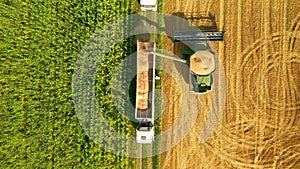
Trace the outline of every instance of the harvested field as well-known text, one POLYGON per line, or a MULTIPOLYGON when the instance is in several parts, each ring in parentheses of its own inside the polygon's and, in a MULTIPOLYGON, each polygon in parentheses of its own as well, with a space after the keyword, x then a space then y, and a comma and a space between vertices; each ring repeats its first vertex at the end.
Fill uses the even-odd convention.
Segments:
MULTIPOLYGON (((222 168, 300 168, 300 45, 300 0, 271 0, 267 1, 255 0, 165 0, 165 13, 174 14, 179 12, 185 14, 193 13, 197 15, 202 11, 209 11, 214 14, 219 28, 225 27, 226 32, 225 41, 212 43, 225 70, 226 76, 226 107, 215 133, 204 143, 199 143, 199 137, 212 102, 211 93, 198 96, 200 108, 195 125, 186 137, 177 145, 162 155, 160 167, 167 169, 222 168)), ((189 106, 182 103, 180 92, 183 92, 170 75, 164 74, 162 88, 168 99, 168 104, 162 115, 162 130, 168 130, 178 116, 178 109, 184 109, 189 106)), ((170 39, 165 38, 165 49, 172 52, 178 53, 170 39)), ((165 64, 173 71, 177 71, 176 65, 171 61, 165 64)), ((176 138, 169 137, 169 142, 176 138)))

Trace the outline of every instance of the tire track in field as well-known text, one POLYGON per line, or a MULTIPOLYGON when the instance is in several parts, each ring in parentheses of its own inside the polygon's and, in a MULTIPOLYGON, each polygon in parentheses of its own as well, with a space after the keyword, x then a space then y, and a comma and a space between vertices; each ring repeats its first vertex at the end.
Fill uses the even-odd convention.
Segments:
MULTIPOLYGON (((276 33, 272 35, 272 41, 270 42, 265 42, 267 41, 262 42, 262 40, 257 41, 254 45, 252 45, 250 49, 246 49, 243 55, 244 59, 241 65, 241 68, 237 71, 247 72, 247 65, 249 64, 253 66, 254 68, 258 69, 258 67, 262 67, 265 72, 267 72, 273 70, 273 69, 278 67, 283 61, 280 61, 283 56, 291 59, 284 62, 288 62, 287 63, 293 62, 297 63, 299 59, 295 56, 300 52, 287 52, 287 54, 284 54, 279 51, 274 52, 265 56, 270 60, 267 60, 264 67, 263 68, 262 60, 259 64, 253 65, 251 64, 251 60, 254 60, 254 57, 261 60, 261 59, 260 56, 255 54, 258 50, 260 52, 263 47, 268 45, 268 43, 275 43, 279 41, 282 41, 283 38, 288 38, 297 39, 297 35, 299 38, 299 34, 290 33, 286 33, 291 37, 285 37, 278 33, 276 33)), ((272 101, 273 102, 266 101, 266 97, 262 97, 258 99, 264 104, 268 105, 268 108, 271 108, 277 110, 282 110, 279 106, 283 106, 281 100, 276 102, 272 101), (279 105, 277 106, 273 106, 275 105, 279 105)), ((245 91, 245 92, 250 92, 247 94, 246 98, 249 95, 253 95, 253 92, 248 91, 251 91, 249 87, 252 82, 248 80, 250 79, 254 79, 250 76, 248 76, 247 78, 248 87, 245 91)), ((283 103, 287 105, 288 105, 288 110, 292 110, 297 108, 299 106, 292 106, 290 105, 295 105, 295 103, 283 103)), ((266 85, 264 88, 258 91, 262 92, 269 88, 266 85)), ((253 75, 255 69, 254 69, 248 73, 253 75)), ((275 81, 280 82, 280 79, 275 81)), ((260 72, 256 72, 256 74, 258 73, 260 72)), ((237 79, 240 80, 242 79, 237 79)))
POLYGON ((143 159, 142 154, 142 144, 138 144, 138 158, 139 156, 138 167, 140 169, 142 169, 142 157, 143 159))
MULTIPOLYGON (((294 33, 295 34, 298 32, 296 31, 300 31, 300 11, 295 18, 294 18, 292 22, 292 26, 290 27, 289 31, 294 33)), ((296 46, 295 39, 290 39, 289 44, 289 51, 293 51, 296 46)))
MULTIPOLYGON (((230 76, 230 75, 234 74, 235 70, 235 66, 234 61, 236 55, 234 50, 236 47, 235 48, 236 41, 235 43, 235 38, 227 38, 226 41, 225 46, 225 50, 226 54, 224 56, 224 64, 226 67, 226 74, 230 76)), ((226 26, 226 37, 235 37, 235 32, 236 28, 234 23, 236 19, 236 14, 235 16, 234 10, 230 10, 231 6, 235 5, 235 1, 233 0, 229 0, 231 1, 226 1, 225 6, 225 12, 228 26, 226 26)), ((230 110, 235 109, 235 105, 238 105, 237 99, 235 99, 235 95, 234 90, 236 87, 234 82, 229 82, 228 85, 228 90, 227 88, 228 95, 227 99, 229 103, 227 103, 229 111, 230 110)), ((233 114, 233 112, 229 112, 227 118, 232 118, 231 114, 233 114)), ((226 120, 230 120, 232 119, 228 119, 226 120)))
MULTIPOLYGON (((206 150, 213 151, 213 155, 208 155, 210 159, 214 159, 214 155, 221 157, 224 168, 229 163, 236 167, 262 168, 278 166, 282 168, 293 165, 286 163, 292 158, 287 158, 288 154, 296 150, 297 145, 285 146, 290 141, 296 141, 290 135, 294 132, 299 132, 299 130, 294 130, 296 115, 295 111, 299 110, 298 102, 294 102, 291 93, 289 89, 279 90, 287 83, 281 81, 282 71, 289 77, 298 72, 289 71, 289 64, 298 63, 298 49, 296 45, 298 41, 297 37, 298 33, 291 31, 283 35, 282 32, 274 33, 271 31, 281 28, 280 23, 284 22, 286 9, 280 9, 287 1, 281 1, 279 7, 270 7, 270 1, 261 2, 257 0, 240 2, 242 11, 246 8, 250 6, 253 14, 258 20, 254 20, 256 24, 250 24, 249 28, 241 26, 243 39, 237 41, 237 23, 240 12, 233 10, 232 6, 236 6, 236 2, 230 1, 224 4, 223 0, 220 1, 220 13, 226 6, 226 19, 219 19, 226 21, 226 37, 230 37, 225 44, 225 47, 219 44, 219 51, 220 55, 224 53, 224 60, 226 68, 226 74, 232 76, 229 80, 235 79, 228 84, 229 90, 227 114, 228 118, 233 117, 233 121, 227 120, 230 123, 222 125, 222 130, 216 134, 222 139, 210 139, 206 150), (240 107, 241 114, 235 120, 236 105, 245 105, 240 107), (279 51, 280 43, 288 46, 288 52, 279 51), (259 138, 262 136, 263 141, 255 142, 254 134, 259 138), (284 95, 292 99, 283 101, 279 99, 284 95), (270 20, 271 14, 276 18, 282 18, 282 20, 270 20), (261 30, 252 29, 252 27, 257 29, 262 23, 261 30), (277 147, 271 146, 279 140, 277 147), (250 31, 250 37, 243 36, 250 31), (245 50, 243 44, 249 46, 245 50), (255 118, 262 121, 249 120, 255 118), (242 41, 242 44, 237 44, 238 41, 242 41), (241 48, 240 55, 237 50, 241 48), (255 156, 257 164, 254 164, 255 156), (275 12, 280 10, 279 15, 275 12), (262 14, 258 12, 261 8, 262 14), (236 158, 236 154, 241 155, 236 158)), ((193 154, 195 150, 190 150, 191 147, 199 151, 199 147, 192 145, 182 156, 182 143, 179 149, 177 145, 172 151, 174 157, 170 157, 169 160, 176 160, 177 164, 172 165, 172 167, 178 168, 178 163, 185 160, 187 163, 180 163, 181 168, 193 168, 201 166, 191 159, 198 157, 183 157, 183 155, 193 154), (192 161, 192 164, 186 164, 192 161)), ((297 86, 293 85, 297 83, 297 80, 289 79, 290 83, 290 88, 297 93, 297 86)), ((192 7, 187 9, 194 12, 200 9, 195 7, 199 1, 194 1, 192 7)), ((191 3, 193 1, 181 1, 181 6, 191 3)), ((294 18, 296 27, 298 26, 298 20, 294 18)))
POLYGON ((148 169, 152 169, 153 167, 153 161, 152 160, 153 156, 152 152, 153 148, 153 143, 151 143, 149 147, 150 150, 148 160, 148 169))
MULTIPOLYGON (((299 133, 294 136, 289 133, 288 131, 280 133, 276 139, 270 132, 269 136, 264 138, 264 142, 258 152, 254 151, 257 150, 253 144, 256 144, 255 139, 250 135, 248 136, 249 142, 249 148, 247 148, 247 153, 243 153, 240 146, 231 146, 234 145, 239 145, 243 138, 239 137, 236 137, 236 132, 235 134, 234 130, 237 124, 240 128, 242 126, 245 131, 251 132, 251 130, 254 130, 256 121, 254 119, 242 122, 242 125, 233 122, 225 126, 227 129, 233 132, 228 135, 224 137, 229 140, 224 140, 225 145, 223 145, 224 149, 219 149, 215 146, 219 140, 214 140, 210 142, 206 142, 205 146, 211 151, 215 154, 217 154, 223 158, 227 161, 231 163, 236 167, 241 168, 247 168, 245 167, 254 168, 271 168, 274 164, 274 159, 284 163, 283 159, 285 159, 288 163, 287 159, 283 158, 277 159, 278 155, 271 159, 270 156, 273 157, 274 150, 275 146, 275 142, 279 139, 280 141, 278 145, 278 151, 282 154, 288 154, 293 153, 300 154, 296 151, 299 149, 300 142, 299 144, 300 139, 299 128, 295 127, 290 130, 294 133, 299 133), (254 164, 254 159, 249 158, 255 155, 258 155, 258 163, 254 164), (287 148, 291 146, 293 148, 287 148)), ((266 129, 270 129, 275 130, 277 125, 270 125, 266 124, 266 129)), ((295 161, 300 160, 300 157, 293 155, 295 161)), ((279 168, 285 168, 284 166, 279 168)))
MULTIPOLYGON (((239 0, 237 4, 238 5, 237 10, 237 22, 237 26, 238 24, 236 31, 233 32, 233 35, 236 36, 236 42, 232 42, 232 43, 236 43, 236 50, 235 48, 236 54, 236 60, 233 64, 236 66, 236 70, 238 70, 241 64, 243 59, 242 52, 244 44, 248 44, 252 42, 255 42, 255 37, 257 37, 259 33, 258 31, 255 31, 255 26, 258 21, 258 20, 252 18, 257 18, 256 14, 254 13, 253 12, 253 8, 257 7, 253 7, 254 3, 253 1, 247 1, 243 2, 239 0), (249 18, 244 17, 247 16, 253 16, 249 18)), ((234 90, 233 92, 232 90, 232 95, 235 101, 235 108, 239 113, 243 108, 244 106, 239 102, 246 103, 244 98, 246 94, 245 91, 241 90, 234 90)), ((236 75, 232 78, 235 83, 232 83, 233 87, 233 89, 238 89, 240 88, 246 83, 242 76, 242 75, 239 71, 235 71, 234 73, 236 75)), ((257 62, 257 60, 253 60, 253 62, 257 62)), ((229 50, 232 52, 233 49, 229 50)), ((226 37, 228 37, 227 34, 226 37)), ((242 114, 244 114, 243 111, 242 114)), ((242 118, 244 117, 239 117, 242 118)))
MULTIPOLYGON (((284 65, 286 64, 283 64, 278 66, 278 70, 276 73, 277 78, 277 82, 278 86, 276 91, 277 101, 278 102, 282 99, 284 99, 285 104, 287 98, 283 89, 282 94, 281 91, 282 86, 284 89, 285 82, 287 81, 286 72, 286 68, 284 65), (283 76, 282 81, 281 78, 280 80, 281 76, 283 76), (282 98, 279 97, 282 95, 282 98)), ((280 119, 284 119, 286 118, 284 114, 285 113, 276 113, 276 120, 275 118, 276 123, 275 123, 277 128, 278 126, 282 125, 280 124, 282 120, 280 122, 280 119)), ((286 46, 284 38, 283 39, 279 41, 280 46, 282 46, 282 48, 280 48, 279 52, 283 54, 284 57, 287 52, 286 50, 286 46)), ((279 13, 281 22, 283 23, 283 29, 278 30, 280 31, 282 35, 286 31, 285 28, 286 27, 284 22, 282 22, 284 20, 283 16, 284 18, 282 8, 281 9, 279 13)), ((277 62, 281 62, 281 63, 285 61, 284 58, 279 56, 279 61, 277 62)), ((277 149, 277 141, 276 143, 274 155, 276 155, 278 150, 277 149)), ((275 136, 277 139, 278 135, 278 130, 275 130, 275 136)), ((270 106, 271 110, 273 106, 270 106)), ((264 85, 267 86, 267 85, 268 84, 264 85)))
MULTIPOLYGON (((236 66, 239 66, 241 62, 242 44, 242 31, 243 27, 242 20, 242 4, 243 6, 242 0, 238 0, 237 3, 237 17, 236 42, 236 56, 235 63, 236 61, 236 66)), ((237 104, 236 107, 236 123, 239 123, 241 120, 241 116, 242 110, 241 112, 240 104, 237 104)), ((236 90, 236 94, 235 98, 239 98, 242 102, 244 100, 243 93, 241 90, 236 90)), ((242 81, 235 81, 236 86, 235 89, 236 89, 243 85, 241 85, 242 81)), ((236 127, 235 128, 235 133, 239 133, 240 128, 238 126, 236 127)), ((245 136, 246 135, 242 135, 241 137, 244 141, 245 136)), ((242 142, 241 147, 245 147, 244 142, 242 142)), ((239 72, 236 77, 241 76, 241 75, 239 72)))
MULTIPOLYGON (((276 59, 273 58, 273 60, 269 60, 267 63, 267 68, 271 69, 269 71, 274 68, 276 66, 280 64, 276 62, 279 62, 279 57, 283 57, 281 56, 283 55, 278 52, 277 52, 273 54, 274 56, 268 55, 268 56, 266 57, 271 58, 275 56, 276 57, 277 57, 277 59, 275 58, 276 59), (275 65, 272 63, 275 61, 276 61, 275 65)), ((247 55, 249 56, 244 57, 246 58, 244 59, 248 61, 245 61, 242 65, 244 65, 241 67, 245 67, 246 64, 250 64, 247 62, 251 59, 253 59, 250 57, 254 57, 254 56, 251 51, 249 52, 244 52, 247 53, 251 53, 247 55)), ((276 39, 272 41, 277 41, 281 39, 279 38, 283 38, 279 35, 274 35, 274 36, 276 39)), ((257 47, 256 47, 252 49, 257 51, 260 50, 261 45, 257 47)), ((265 103, 263 99, 260 100, 262 101, 266 104, 268 104, 266 101, 265 103)), ((256 67, 261 66, 259 63, 258 65, 254 66, 256 67)), ((292 61, 296 61, 296 59, 292 59, 294 60, 290 60, 292 61)), ((263 68, 267 70, 269 69, 263 68)), ((266 44, 261 44, 264 45, 266 44)), ((249 78, 251 77, 250 75, 249 78)))
MULTIPOLYGON (((300 37, 296 35, 297 33, 299 34, 300 28, 300 12, 298 12, 298 13, 294 19, 293 20, 292 25, 289 30, 289 31, 293 32, 292 38, 289 39, 289 51, 293 51, 292 52, 296 51, 300 51, 299 47, 300 46, 296 44, 300 44, 300 40, 294 37, 300 37)), ((292 70, 294 71, 291 71, 297 75, 298 74, 298 76, 296 76, 294 83, 298 84, 297 86, 296 84, 294 91, 296 91, 296 96, 297 94, 296 100, 296 104, 298 108, 296 111, 300 112, 300 64, 297 65, 299 66, 294 66, 297 68, 293 69, 292 70)), ((300 54, 292 56, 292 59, 299 58, 300 56, 299 56, 300 54)))
MULTIPOLYGON (((279 56, 278 51, 275 51, 274 44, 273 44, 269 42, 268 44, 268 40, 260 40, 259 44, 257 46, 262 43, 263 48, 266 48, 264 50, 270 50, 266 53, 263 53, 263 50, 259 48, 257 48, 257 50, 253 50, 252 50, 250 54, 251 58, 247 64, 245 64, 246 67, 249 63, 254 66, 259 60, 260 64, 253 69, 257 73, 264 72, 266 78, 267 77, 267 73, 275 67, 279 65, 278 60, 274 59, 279 56), (262 54, 264 54, 265 60, 264 60, 260 58, 262 54), (256 51, 261 50, 258 52, 256 51), (268 60, 271 59, 271 61, 268 60)), ((260 78, 259 80, 255 80, 251 79, 251 75, 247 80, 249 88, 248 89, 249 93, 254 93, 258 96, 255 97, 257 101, 256 104, 258 109, 262 107, 264 107, 265 110, 270 109, 270 105, 266 106, 266 104, 261 104, 259 103, 260 97, 258 92, 257 91, 253 92, 250 87, 251 85, 255 84, 254 81, 259 81, 261 85, 266 83, 264 79, 260 78)), ((265 147, 267 151, 270 151, 270 147, 262 146, 261 147, 257 152, 257 160, 260 165, 260 161, 264 154, 263 152, 265 147)), ((269 125, 267 119, 263 120, 263 125, 258 126, 262 128, 257 131, 261 130, 264 131, 269 125)), ((274 37, 269 37, 265 38, 268 39, 272 41, 278 41, 279 38, 280 40, 280 36, 273 38, 274 37)), ((263 85, 266 87, 262 87, 258 90, 263 93, 264 93, 267 88, 268 90, 268 85, 263 85)), ((241 136, 238 136, 231 140, 232 141, 242 138, 241 136)), ((266 13, 271 13, 269 12, 265 12, 264 18, 263 22, 267 17, 266 13)), ((262 98, 268 98, 270 94, 264 94, 266 95, 262 98)), ((247 105, 250 103, 243 102, 242 103, 238 103, 243 105, 245 104, 247 105)), ((256 114, 259 115, 263 118, 264 118, 266 114, 263 116, 259 113, 256 114)), ((235 145, 240 145, 241 143, 237 141, 235 145)), ((269 161, 268 163, 269 167, 273 161, 269 161)), ((253 70, 252 72, 252 76, 256 76, 253 70)), ((283 126, 281 125, 281 126, 273 127, 277 129, 283 126)), ((278 75, 281 73, 277 70, 276 74, 278 75)), ((271 104, 270 99, 266 100, 271 104)), ((295 116, 290 116, 293 120, 295 116)), ((296 62, 294 57, 294 60, 290 62, 296 62)), ((297 109, 297 107, 295 107, 291 109, 297 109)), ((227 130, 231 130, 233 129, 227 128, 227 130)), ((244 71, 245 74, 247 74, 247 71, 244 71)), ((268 27, 265 31, 266 33, 267 31, 268 27)), ((287 102, 283 103, 287 105, 287 102)), ((291 114, 291 115, 295 115, 295 113, 291 114)), ((224 131, 223 127, 221 131, 224 131)), ((229 141, 229 144, 233 145, 235 144, 231 144, 229 141)), ((246 147, 250 149, 250 146, 246 147)), ((224 148, 220 149, 224 151, 224 148)), ((229 154, 232 152, 226 152, 229 154)), ((263 136, 266 137, 265 133, 263 136)), ((271 34, 270 30, 269 34, 271 34)), ((252 99, 250 101, 254 99, 252 97, 252 99)), ((280 108, 279 105, 278 108, 280 108)), ((224 139, 223 136, 222 139, 224 139)), ((267 99, 262 99, 265 100, 267 99)), ((247 137, 250 138, 252 137, 247 137)))
MULTIPOLYGON (((268 112, 267 107, 265 104, 261 104, 260 107, 261 111, 256 111, 256 122, 259 122, 256 126, 256 134, 255 132, 256 140, 256 147, 255 151, 254 164, 260 164, 262 157, 262 151, 264 151, 264 147, 261 146, 264 144, 265 134, 266 124, 268 123, 267 112, 268 112), (264 112, 266 113, 261 113, 264 112)), ((270 15, 271 11, 270 1, 269 0, 267 1, 263 1, 262 4, 261 12, 263 16, 262 19, 261 25, 262 33, 262 37, 264 41, 269 42, 271 41, 270 37, 271 33, 270 15)), ((258 66, 258 74, 261 76, 257 76, 257 81, 261 84, 263 84, 267 76, 263 70, 264 67, 266 67, 266 63, 268 59, 268 54, 274 52, 274 48, 272 44, 273 43, 267 43, 268 45, 263 46, 262 51, 262 61, 261 66, 258 66)), ((260 85, 259 90, 260 95, 265 95, 266 98, 269 95, 268 90, 264 90, 264 86, 260 85)), ((275 136, 277 139, 276 133, 275 131, 275 136)))
MULTIPOLYGON (((298 38, 298 42, 296 37, 300 37, 299 36, 299 35, 297 36, 297 32, 299 34, 300 28, 300 11, 295 18, 294 18, 291 26, 289 29, 290 32, 292 32, 292 35, 290 39, 289 37, 288 44, 288 51, 292 52, 296 51, 300 51, 299 46, 300 40, 298 38)), ((294 70, 297 75, 298 73, 298 75, 295 80, 293 79, 292 78, 292 82, 297 84, 299 84, 294 87, 297 89, 293 89, 298 93, 298 98, 296 95, 296 103, 298 103, 300 107, 300 104, 300 85, 300 67, 299 65, 297 69, 297 66, 295 70, 292 68, 288 70, 293 70, 288 73, 293 73, 294 70)), ((298 57, 299 58, 300 56, 296 54, 295 55, 291 55, 291 58, 289 59, 294 59, 298 57)), ((298 109, 300 109, 299 107, 298 109)))
MULTIPOLYGON (((252 59, 255 55, 251 52, 245 52, 246 56, 244 61, 241 67, 243 68, 242 73, 245 72, 248 76, 246 88, 246 91, 251 91, 251 87, 253 83, 250 81, 259 81, 258 78, 259 71, 263 72, 267 72, 279 66, 280 64, 279 59, 273 59, 275 58, 282 57, 282 53, 281 55, 280 52, 268 54, 266 57, 272 59, 263 64, 262 60, 255 66, 250 69, 245 69, 245 65, 249 64, 252 59), (263 67, 263 65, 266 66, 267 67, 263 67)), ((279 118, 284 122, 279 125, 275 122, 275 131, 284 128, 283 131, 288 131, 288 129, 293 127, 294 122, 289 122, 296 119, 296 112, 287 112, 291 109, 287 110, 286 108, 278 110, 277 114, 280 114, 279 118), (288 116, 288 118, 285 117, 288 116)), ((249 147, 251 147, 251 144, 245 147, 246 143, 245 140, 256 141, 251 139, 251 137, 245 137, 244 140, 240 140, 241 136, 236 137, 230 136, 234 138, 227 142, 233 145, 244 143, 244 147, 249 151, 249 147), (237 143, 233 142, 237 139, 242 142, 237 143)), ((281 41, 282 38, 284 38, 283 35, 275 35, 272 39, 274 40, 270 42, 262 42, 258 41, 256 48, 252 49, 253 51, 263 50, 263 46, 269 43, 274 43, 273 41, 281 41)), ((258 141, 256 144, 257 146, 255 149, 259 150, 255 153, 256 155, 256 160, 255 164, 260 165, 260 161, 262 158, 262 152, 266 150, 262 147, 263 143, 258 141)), ((265 114, 260 118, 268 118, 268 115, 262 111, 257 109, 261 108, 261 104, 258 104, 254 110, 258 114, 265 114)), ((266 86, 262 90, 268 90, 268 81, 264 81, 262 86, 266 86)), ((266 105, 268 110, 273 107, 269 105, 273 103, 266 101, 266 105)), ((295 62, 299 63, 299 60, 293 59, 285 62, 295 62)), ((269 136, 265 134, 258 137, 264 139, 269 136)), ((266 122, 263 127, 264 131, 265 131, 268 124, 266 122)), ((299 109, 297 105, 290 110, 295 110, 299 109)), ((270 100, 268 98, 264 98, 260 99, 257 99, 262 101, 266 100, 270 100)), ((226 141, 226 132, 224 132, 224 137, 221 138, 226 141)), ((270 166, 271 162, 272 161, 268 161, 268 165, 264 167, 270 166)), ((261 127, 259 123, 257 123, 256 127, 261 127)), ((253 91, 250 95, 256 95, 253 91)), ((226 127, 227 131, 230 131, 231 129, 226 127)), ((279 136, 274 136, 275 138, 279 136)), ((255 133, 260 132, 256 131, 255 133)), ((259 84, 256 85, 260 86, 259 84)), ((268 155, 271 156, 271 154, 268 155)), ((258 57, 260 56, 255 56, 258 57)), ((266 111, 269 112, 271 111, 266 111)))
MULTIPOLYGON (((244 101, 242 103, 251 107, 251 100, 257 100, 254 107, 256 109, 261 109, 257 110, 249 109, 253 112, 257 112, 256 115, 257 119, 266 118, 258 122, 255 127, 257 127, 257 131, 255 132, 259 138, 265 138, 271 136, 270 132, 267 136, 265 133, 262 134, 270 124, 268 124, 269 120, 272 121, 272 117, 264 112, 271 112, 270 110, 273 104, 273 103, 269 97, 270 95, 268 87, 272 81, 266 81, 263 77, 267 78, 268 72, 277 68, 274 75, 280 75, 280 70, 278 70, 278 66, 283 62, 278 61, 289 52, 285 52, 275 51, 275 42, 280 41, 285 41, 283 40, 287 35, 285 36, 281 34, 271 36, 271 32, 269 28, 268 20, 269 16, 268 15, 270 12, 268 8, 264 7, 262 23, 266 23, 262 31, 262 37, 265 37, 259 40, 252 45, 251 46, 252 50, 242 53, 248 57, 248 59, 243 57, 243 65, 237 72, 242 69, 242 73, 240 74, 248 75, 250 69, 250 75, 245 79, 247 86, 245 92, 247 97, 250 98, 248 102, 244 101), (251 89, 251 85, 262 86, 254 91, 251 89), (262 97, 258 94, 264 94, 262 97), (262 77, 258 76, 263 73, 262 77), (256 66, 255 63, 260 63, 256 66), (260 101, 264 101, 261 104, 260 101), (255 66, 252 68, 250 67, 255 66)), ((275 124, 272 124, 275 131, 281 127, 288 126, 292 127, 292 123, 285 117, 288 116, 293 119, 295 119, 295 113, 289 113, 289 115, 286 114, 290 109, 294 110, 298 109, 298 106, 292 106, 288 109, 277 106, 277 108, 286 113, 284 114, 279 112, 276 114, 281 116, 276 119, 286 119, 284 123, 279 126, 275 124)), ((275 155, 270 152, 267 157, 264 155, 263 151, 270 151, 270 147, 267 145, 263 145, 261 141, 261 143, 254 143, 258 145, 256 148, 257 152, 255 153, 257 166, 265 165, 260 161, 264 158, 269 158, 275 155)), ((250 144, 242 148, 249 150, 253 144, 251 141, 256 141, 251 139, 251 136, 245 136, 244 140, 249 140, 244 144, 250 144)), ((229 143, 238 139, 240 141, 243 136, 234 136, 234 132, 232 136, 231 134, 232 139, 229 139, 228 143, 232 145, 240 145, 241 142, 235 142, 236 144, 229 143)), ((295 57, 293 60, 286 60, 285 63, 292 62, 298 62, 295 57)), ((226 139, 231 138, 226 136, 222 136, 222 140, 226 143, 226 139)), ((270 159, 269 161, 265 163, 269 166, 273 163, 270 159)), ((278 96, 282 95, 282 91, 278 90, 280 94, 275 94, 278 96)), ((244 79, 240 76, 237 81, 244 79)), ((275 82, 280 82, 280 80, 277 76, 277 80, 275 82)), ((285 100, 284 104, 286 105, 289 103, 285 100)), ((227 131, 232 129, 224 127, 227 131)), ((279 99, 277 99, 277 103, 281 103, 279 99)), ((279 86, 283 86, 282 81, 279 86)), ((266 7, 270 4, 265 3, 266 7)), ((224 148, 220 149, 224 151, 224 148)), ((284 17, 283 15, 279 17, 284 17)), ((234 161, 234 158, 231 159, 234 161)), ((224 134, 226 135, 226 131, 224 134)))
MULTIPOLYGON (((219 28, 222 28, 222 30, 225 26, 225 3, 224 1, 226 0, 220 0, 220 4, 219 7, 220 11, 219 16, 219 28)), ((220 58, 220 60, 223 64, 222 58, 226 57, 225 56, 224 43, 219 43, 218 49, 218 53, 220 58)), ((224 145, 223 135, 221 135, 220 143, 218 147, 220 147, 221 151, 225 149, 224 148, 225 143, 224 145)), ((224 162, 223 157, 220 162, 220 165, 223 166, 224 166, 224 162)), ((222 124, 221 126, 221 132, 223 133, 224 130, 226 130, 222 124)), ((220 90, 219 92, 221 92, 220 90)), ((228 92, 228 89, 227 90, 228 92)))
MULTIPOLYGON (((282 117, 283 113, 277 113, 275 115, 275 121, 276 127, 278 127, 280 123, 280 119, 282 119, 282 117), (281 114, 281 116, 279 115, 281 114)), ((276 140, 274 148, 274 156, 276 157, 278 150, 278 146, 277 148, 278 143, 276 140)), ((281 16, 279 17, 281 18, 285 18, 285 15, 286 15, 284 11, 286 10, 284 7, 283 11, 280 12, 281 16), (283 12, 284 14, 282 14, 283 12)), ((278 138, 278 132, 280 131, 276 130, 274 132, 274 137, 278 138)), ((286 31, 285 26, 286 28, 285 22, 283 22, 283 30, 279 30, 282 32, 283 31, 285 32, 286 31)), ((278 78, 279 79, 281 78, 279 77, 278 76, 280 76, 280 68, 276 73, 278 78)), ((285 46, 286 46, 284 40, 283 42, 284 50, 286 49, 285 46)), ((278 96, 280 88, 279 90, 278 88, 276 92, 277 96, 278 96)), ((277 85, 279 82, 278 80, 278 82, 277 85)), ((281 19, 283 20, 285 19, 281 19)), ((274 163, 273 164, 274 166, 274 163)))
MULTIPOLYGON (((237 22, 236 39, 236 64, 237 62, 236 66, 239 66, 241 62, 241 56, 240 58, 242 51, 242 31, 243 27, 242 22, 242 0, 238 0, 237 9, 237 22)), ((237 93, 235 97, 235 98, 239 98, 243 100, 243 92, 241 90, 237 90, 236 93, 237 93)), ((237 112, 237 116, 239 116, 240 111, 240 107, 238 103, 236 106, 237 112)), ((237 89, 240 85, 241 87, 241 81, 235 81, 236 87, 237 89)), ((237 76, 241 76, 242 75, 238 73, 237 76)))

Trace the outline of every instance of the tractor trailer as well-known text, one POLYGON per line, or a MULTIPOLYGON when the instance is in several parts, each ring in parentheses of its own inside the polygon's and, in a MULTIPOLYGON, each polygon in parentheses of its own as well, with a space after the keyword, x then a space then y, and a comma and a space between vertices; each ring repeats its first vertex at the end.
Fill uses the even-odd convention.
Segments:
POLYGON ((155 42, 141 42, 137 41, 137 82, 136 99, 135 114, 135 118, 139 123, 136 129, 136 139, 137 143, 146 144, 151 144, 154 139, 154 111, 155 107, 154 103, 155 75, 155 56, 145 51, 150 50, 155 50, 155 42))

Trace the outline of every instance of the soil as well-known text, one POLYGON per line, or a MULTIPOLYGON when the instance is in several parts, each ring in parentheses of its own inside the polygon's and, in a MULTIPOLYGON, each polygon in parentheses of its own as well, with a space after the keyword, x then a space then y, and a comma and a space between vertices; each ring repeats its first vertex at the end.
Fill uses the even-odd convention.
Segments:
MULTIPOLYGON (((189 97, 196 97, 200 106, 195 123, 187 135, 174 147, 162 155, 160 163, 161 168, 171 169, 230 168, 300 168, 300 42, 300 0, 271 0, 267 1, 251 0, 165 0, 164 7, 165 13, 172 14, 179 13, 196 15, 204 11, 208 11, 215 15, 218 27, 226 29, 225 41, 211 43, 218 54, 218 58, 224 68, 226 76, 226 83, 214 76, 218 83, 214 85, 215 90, 205 95, 193 95, 189 97), (226 92, 225 109, 222 116, 216 115, 213 121, 218 123, 216 130, 212 130, 213 134, 200 144, 202 130, 210 130, 205 127, 205 122, 209 115, 211 104, 218 101, 213 99, 218 96, 223 96, 221 92, 226 92)), ((170 129, 174 122, 180 117, 179 110, 189 110, 189 101, 183 101, 182 95, 188 87, 178 83, 166 72, 163 77, 162 90, 167 98, 167 104, 162 115, 162 127, 163 131, 170 129)), ((164 37, 164 49, 177 54, 181 47, 173 44, 169 38, 164 37)), ((173 61, 166 61, 166 66, 176 74, 182 73, 173 61)), ((173 142, 181 132, 177 130, 163 142, 173 142)), ((183 117, 180 121, 182 126, 189 122, 183 117)), ((180 81, 184 82, 184 77, 179 77, 180 81)), ((223 106, 222 102, 214 105, 223 106)))

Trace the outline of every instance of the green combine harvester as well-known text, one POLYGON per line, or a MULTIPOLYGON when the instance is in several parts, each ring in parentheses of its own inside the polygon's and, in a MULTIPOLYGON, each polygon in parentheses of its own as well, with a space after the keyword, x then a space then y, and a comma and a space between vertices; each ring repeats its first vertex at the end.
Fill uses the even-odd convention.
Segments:
POLYGON ((215 16, 208 12, 203 12, 195 16, 191 14, 185 14, 180 13, 184 19, 175 18, 171 16, 167 16, 164 18, 166 23, 168 23, 165 27, 167 35, 171 38, 174 44, 184 43, 185 49, 179 51, 183 58, 176 57, 157 51, 147 51, 151 53, 151 54, 187 64, 190 68, 189 77, 190 91, 191 91, 197 94, 203 94, 208 92, 212 90, 213 84, 213 73, 215 69, 215 60, 216 54, 210 44, 210 41, 224 41, 225 32, 223 27, 223 30, 219 30, 215 21, 215 16), (191 23, 196 23, 200 24, 200 26, 196 26, 191 23), (204 23, 202 25, 199 23, 204 23))
MULTIPOLYGON (((189 82, 191 87, 190 89, 191 91, 199 94, 204 93, 211 91, 213 84, 213 78, 212 74, 215 69, 215 60, 216 54, 212 47, 209 43, 212 41, 224 41, 225 32, 224 28, 221 30, 218 28, 215 20, 215 16, 209 12, 202 12, 196 13, 185 14, 181 16, 185 19, 189 21, 187 23, 178 19, 178 23, 174 23, 172 28, 169 24, 168 27, 170 27, 165 29, 170 30, 166 33, 171 37, 174 44, 182 43, 189 47, 180 51, 180 53, 190 68, 189 82)), ((165 18, 166 22, 169 18, 165 18)))

